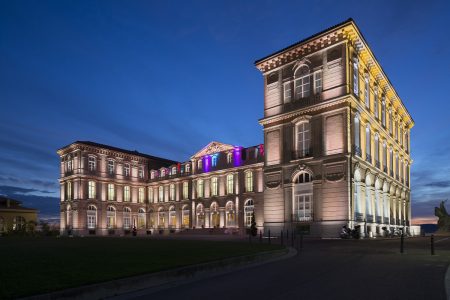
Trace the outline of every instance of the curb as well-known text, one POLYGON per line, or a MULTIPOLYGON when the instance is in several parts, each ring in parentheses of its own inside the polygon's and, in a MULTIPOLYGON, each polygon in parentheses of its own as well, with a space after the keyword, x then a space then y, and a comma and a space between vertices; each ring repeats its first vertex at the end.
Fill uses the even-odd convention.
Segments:
POLYGON ((245 268, 252 267, 292 257, 296 255, 297 251, 292 248, 259 253, 255 255, 248 255, 231 258, 173 269, 149 274, 141 275, 94 284, 38 295, 22 298, 20 299, 33 300, 66 299, 97 299, 113 297, 126 294, 130 294, 145 290, 147 294, 153 290, 158 290, 166 286, 170 286, 182 284, 188 281, 193 281, 208 277, 219 275, 245 268))

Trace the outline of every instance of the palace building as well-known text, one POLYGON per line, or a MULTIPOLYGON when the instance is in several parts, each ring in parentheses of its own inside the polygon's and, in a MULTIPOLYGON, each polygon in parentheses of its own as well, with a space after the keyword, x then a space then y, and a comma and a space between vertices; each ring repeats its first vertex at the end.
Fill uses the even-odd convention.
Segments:
POLYGON ((68 230, 78 234, 127 234, 134 226, 140 234, 151 232, 179 232, 197 230, 244 232, 250 225, 254 214, 257 227, 262 231, 292 229, 307 231, 314 236, 337 236, 343 225, 354 227, 359 224, 362 236, 379 236, 403 227, 409 233, 411 216, 410 187, 410 132, 414 122, 353 20, 346 21, 254 62, 264 79, 264 116, 259 121, 264 131, 264 144, 246 148, 213 142, 184 162, 178 162, 91 142, 75 142, 58 150, 61 161, 61 232, 68 230))

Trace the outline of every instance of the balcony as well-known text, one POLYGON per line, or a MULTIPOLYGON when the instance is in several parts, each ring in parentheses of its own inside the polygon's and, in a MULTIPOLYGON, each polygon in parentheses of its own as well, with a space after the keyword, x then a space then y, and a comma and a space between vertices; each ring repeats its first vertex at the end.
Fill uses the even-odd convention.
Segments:
POLYGON ((374 216, 372 215, 366 215, 366 222, 371 223, 375 222, 374 221, 374 216))
POLYGON ((377 160, 375 160, 375 164, 376 168, 380 169, 381 166, 379 161, 377 160))
POLYGON ((293 222, 307 222, 312 221, 312 216, 302 216, 297 214, 293 214, 292 217, 293 222))
POLYGON ((396 223, 397 223, 395 218, 391 218, 390 221, 390 225, 396 225, 396 223))
POLYGON ((74 174, 74 171, 72 170, 68 171, 65 171, 64 176, 70 176, 74 174))
POLYGON ((366 153, 366 161, 370 163, 371 165, 372 163, 372 159, 371 155, 366 153))
POLYGON ((300 150, 292 151, 291 155, 292 159, 299 159, 309 157, 311 157, 312 152, 311 149, 303 149, 305 150, 300 150))
POLYGON ((384 224, 389 224, 389 218, 387 217, 382 218, 384 219, 384 223, 383 221, 384 224))
POLYGON ((384 171, 387 175, 388 171, 387 166, 384 166, 383 169, 383 173, 384 171))
POLYGON ((361 148, 355 145, 353 147, 354 154, 361 157, 362 155, 361 148))
POLYGON ((398 182, 399 180, 399 176, 398 173, 395 177, 398 182))
POLYGON ((355 213, 355 221, 363 222, 364 221, 363 214, 361 213, 355 213))
POLYGON ((380 216, 376 216, 376 223, 381 224, 382 222, 382 217, 380 216))
POLYGON ((390 176, 393 177, 394 177, 394 174, 392 170, 390 172, 390 176))

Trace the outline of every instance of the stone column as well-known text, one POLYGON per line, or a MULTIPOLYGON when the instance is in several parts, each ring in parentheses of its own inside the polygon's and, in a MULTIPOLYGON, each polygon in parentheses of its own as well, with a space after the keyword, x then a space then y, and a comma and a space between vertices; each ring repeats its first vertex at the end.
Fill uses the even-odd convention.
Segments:
POLYGON ((205 207, 205 228, 211 228, 211 219, 210 221, 211 216, 210 209, 208 208, 206 209, 205 207))

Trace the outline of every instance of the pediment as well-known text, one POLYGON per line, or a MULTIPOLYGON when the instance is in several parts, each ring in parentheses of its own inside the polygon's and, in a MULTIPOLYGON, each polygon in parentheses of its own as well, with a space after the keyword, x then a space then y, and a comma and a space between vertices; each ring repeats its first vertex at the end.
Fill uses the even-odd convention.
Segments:
POLYGON ((234 149, 234 146, 232 145, 222 143, 213 141, 214 142, 211 142, 191 157, 193 159, 202 157, 206 155, 209 155, 220 152, 234 149))

